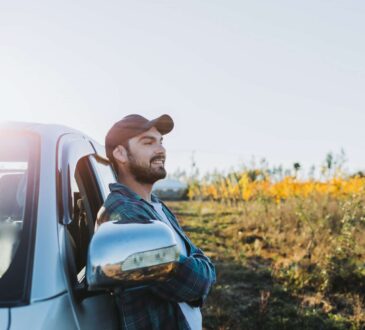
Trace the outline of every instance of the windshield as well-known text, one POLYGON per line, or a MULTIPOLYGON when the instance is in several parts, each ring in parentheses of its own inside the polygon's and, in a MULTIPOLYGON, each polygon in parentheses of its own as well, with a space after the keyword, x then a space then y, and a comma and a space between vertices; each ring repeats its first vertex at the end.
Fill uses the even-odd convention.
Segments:
POLYGON ((8 269, 13 259, 19 245, 24 219, 24 212, 26 193, 27 171, 28 165, 28 161, 11 161, 1 160, 0 163, 0 279, 8 269))
POLYGON ((32 212, 28 212, 35 207, 34 203, 29 198, 34 198, 34 187, 37 186, 35 178, 35 171, 38 160, 38 154, 37 147, 34 136, 29 134, 17 134, 9 132, 0 131, 0 305, 7 303, 24 301, 27 291, 26 286, 26 281, 29 276, 29 260, 32 250, 32 239, 31 235, 32 229, 31 216, 32 212))

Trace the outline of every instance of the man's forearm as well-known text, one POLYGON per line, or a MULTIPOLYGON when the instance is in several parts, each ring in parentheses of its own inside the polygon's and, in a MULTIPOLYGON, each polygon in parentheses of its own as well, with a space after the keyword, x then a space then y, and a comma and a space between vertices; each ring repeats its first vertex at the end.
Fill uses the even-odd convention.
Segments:
POLYGON ((171 278, 164 282, 151 286, 150 289, 153 293, 165 299, 180 302, 195 302, 200 301, 200 305, 204 302, 210 290, 211 286, 215 283, 216 279, 215 270, 214 266, 208 257, 207 257, 197 248, 195 253, 188 257, 182 256, 179 265, 171 278))

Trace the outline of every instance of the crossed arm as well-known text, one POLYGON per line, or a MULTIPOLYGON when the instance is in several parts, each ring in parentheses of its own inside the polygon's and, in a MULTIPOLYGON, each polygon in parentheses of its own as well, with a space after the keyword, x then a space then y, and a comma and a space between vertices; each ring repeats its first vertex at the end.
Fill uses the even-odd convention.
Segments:
MULTIPOLYGON (((179 263, 170 278, 163 282, 151 284, 147 289, 156 295, 164 299, 177 302, 186 302, 193 306, 201 306, 207 297, 210 290, 216 279, 215 267, 207 256, 188 239, 190 247, 190 256, 185 256, 181 255, 179 263)), ((140 222, 136 219, 142 220, 145 215, 137 212, 126 212, 126 207, 122 203, 113 209, 113 214, 109 214, 105 208, 98 215, 98 225, 106 221, 113 220, 114 215, 123 215, 119 220, 122 222, 140 222)), ((133 206, 127 208, 130 211, 133 206)))
POLYGON ((149 289, 155 294, 167 300, 170 300, 178 302, 186 302, 194 306, 201 306, 207 297, 210 290, 216 279, 215 268, 209 258, 205 256, 201 250, 193 246, 191 255, 187 257, 181 256, 179 265, 176 270, 169 279, 162 283, 152 285, 149 289))

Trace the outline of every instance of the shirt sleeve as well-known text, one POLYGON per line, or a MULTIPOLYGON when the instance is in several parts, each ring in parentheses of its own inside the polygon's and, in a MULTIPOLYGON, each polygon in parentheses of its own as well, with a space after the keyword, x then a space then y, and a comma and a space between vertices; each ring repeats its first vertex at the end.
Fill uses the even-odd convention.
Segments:
MULTIPOLYGON (((164 299, 177 302, 186 302, 193 306, 201 306, 207 297, 210 290, 216 279, 215 267, 209 258, 185 236, 188 241, 190 250, 189 256, 181 256, 177 266, 171 275, 166 281, 152 284, 142 290, 149 290, 154 294, 164 299)), ((118 220, 123 223, 137 222, 144 223, 151 221, 151 215, 142 212, 141 207, 133 203, 124 203, 120 198, 113 198, 98 216, 98 226, 106 221, 114 220, 118 220)), ((179 224, 176 225, 182 230, 179 224)), ((167 209, 168 212, 172 213, 167 209)))
POLYGON ((199 249, 191 243, 192 248, 192 252, 189 257, 181 256, 180 261, 175 271, 167 281, 152 285, 149 288, 153 293, 167 300, 170 300, 178 302, 186 302, 193 306, 202 306, 207 297, 212 286, 216 281, 215 267, 208 257, 199 249))

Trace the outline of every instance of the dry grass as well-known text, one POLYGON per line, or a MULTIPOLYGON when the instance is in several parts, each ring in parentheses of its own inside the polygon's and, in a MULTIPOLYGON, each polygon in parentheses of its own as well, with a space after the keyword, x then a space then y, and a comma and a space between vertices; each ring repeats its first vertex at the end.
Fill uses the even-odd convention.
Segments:
POLYGON ((251 200, 233 205, 215 202, 170 202, 169 206, 174 210, 184 228, 195 244, 202 248, 215 262, 217 270, 217 282, 204 308, 204 325, 206 329, 365 329, 364 303, 365 289, 365 237, 364 233, 365 197, 361 195, 342 197, 323 195, 304 198, 289 198, 280 204, 269 200, 251 200))

